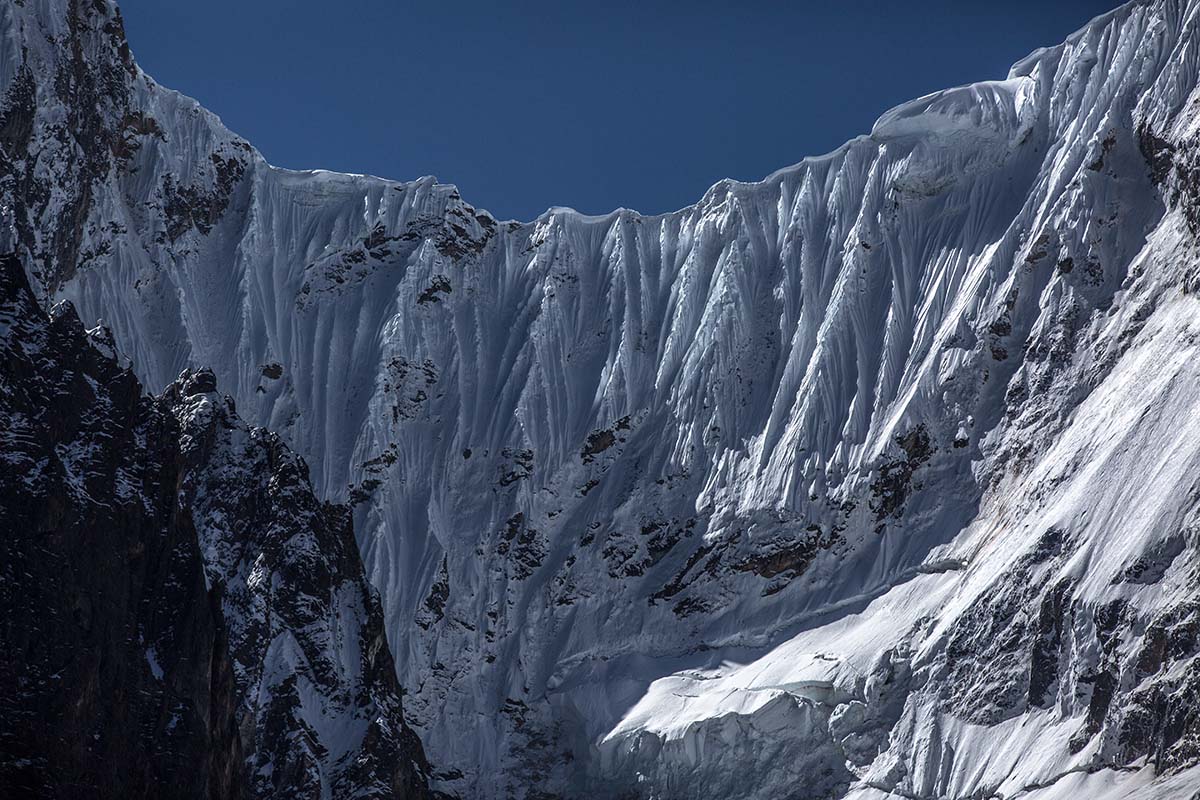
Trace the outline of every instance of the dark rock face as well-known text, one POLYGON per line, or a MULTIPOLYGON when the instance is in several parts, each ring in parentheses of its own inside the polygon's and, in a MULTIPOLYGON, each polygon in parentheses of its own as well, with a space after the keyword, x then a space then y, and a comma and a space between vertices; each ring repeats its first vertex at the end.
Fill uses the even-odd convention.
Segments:
POLYGON ((236 695, 219 604, 206 587, 202 561, 190 515, 178 504, 177 487, 183 467, 175 418, 145 397, 132 373, 94 350, 71 306, 60 306, 49 317, 37 306, 18 261, 10 257, 0 263, 0 631, 0 680, 7 689, 0 698, 0 797, 160 797, 168 789, 172 797, 241 797, 243 780, 241 741, 235 723, 236 695))
POLYGON ((405 722, 378 599, 364 577, 346 507, 323 504, 311 492, 306 465, 271 433, 243 425, 207 370, 187 372, 157 400, 145 397, 137 380, 107 353, 104 332, 87 333, 68 303, 43 313, 15 256, 0 262, 0 544, 3 560, 0 588, 0 680, 13 689, 0 698, 0 797, 429 798, 422 746, 405 722))
POLYGON ((183 503, 192 511, 210 583, 221 599, 240 700, 238 723, 250 755, 251 792, 254 797, 428 798, 425 758, 417 736, 404 724, 394 664, 387 645, 379 599, 366 580, 353 535, 349 507, 319 502, 310 485, 307 465, 272 432, 248 426, 238 418, 231 399, 216 394, 216 381, 211 371, 187 371, 162 395, 161 402, 179 418, 184 468, 181 481, 183 503))

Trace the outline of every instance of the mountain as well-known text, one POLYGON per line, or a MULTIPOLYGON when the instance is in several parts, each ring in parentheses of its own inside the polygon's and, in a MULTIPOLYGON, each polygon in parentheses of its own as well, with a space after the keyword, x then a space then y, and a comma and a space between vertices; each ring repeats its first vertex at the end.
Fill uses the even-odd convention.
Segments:
MULTIPOLYGON (((71 299, 88 325, 103 320, 148 387, 166 387, 184 370, 207 365, 249 425, 272 429, 309 464, 317 497, 350 506, 367 578, 377 588, 406 708, 443 789, 465 797, 1190 797, 1200 784, 1198 381, 1200 1, 1131 2, 1016 64, 1006 78, 939 92, 885 112, 869 134, 754 183, 720 182, 694 206, 656 217, 623 210, 593 218, 555 207, 530 224, 497 220, 445 184, 277 169, 195 102, 158 85, 135 64, 110 1, 25 0, 0 9, 0 197, 41 300, 71 299)), ((217 570, 238 582, 246 564, 217 570)), ((266 624, 250 610, 243 631, 266 624)))
POLYGON ((0 793, 7 797, 429 798, 423 751, 404 719, 378 598, 364 579, 346 507, 320 503, 312 493, 304 464, 273 435, 240 422, 229 399, 218 397, 210 371, 185 372, 158 400, 146 397, 133 373, 119 362, 107 329, 86 330, 68 302, 41 310, 16 256, 0 260, 0 430, 0 520, 4 561, 0 600, 5 644, 0 671, 9 690, 0 704, 0 793))

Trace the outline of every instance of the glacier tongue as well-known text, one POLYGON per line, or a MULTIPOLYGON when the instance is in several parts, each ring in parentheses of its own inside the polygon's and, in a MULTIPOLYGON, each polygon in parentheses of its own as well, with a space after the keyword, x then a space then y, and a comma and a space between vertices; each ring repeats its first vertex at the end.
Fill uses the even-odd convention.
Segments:
POLYGON ((937 93, 884 113, 871 134, 754 183, 721 182, 690 208, 654 217, 623 210, 594 218, 556 207, 531 223, 503 222, 468 204, 450 184, 276 169, 195 102, 158 86, 132 63, 112 4, 34 0, 0 9, 3 201, 44 296, 71 298, 86 322, 102 317, 150 387, 166 386, 185 366, 210 365, 248 423, 275 428, 309 461, 314 486, 327 499, 353 502, 361 553, 382 600, 407 708, 445 788, 473 798, 633 792, 646 797, 806 797, 848 792, 860 797, 1069 796, 1068 791, 1187 794, 1200 753, 1195 526, 1197 257, 1197 1, 1132 2, 1017 64, 1007 78, 937 93))

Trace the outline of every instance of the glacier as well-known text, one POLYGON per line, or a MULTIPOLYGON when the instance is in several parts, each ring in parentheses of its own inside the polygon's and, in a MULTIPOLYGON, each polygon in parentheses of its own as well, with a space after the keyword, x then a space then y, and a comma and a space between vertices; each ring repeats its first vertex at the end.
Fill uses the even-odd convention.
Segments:
POLYGON ((1200 1, 1135 0, 1015 64, 1007 77, 932 94, 883 113, 870 133, 753 183, 721 181, 693 206, 655 217, 624 209, 596 217, 554 207, 533 222, 500 221, 433 177, 410 181, 276 168, 196 102, 157 84, 133 61, 112 0, 25 0, 0 6, 0 200, 42 298, 71 300, 88 326, 102 322, 154 391, 190 368, 210 367, 248 425, 270 427, 307 460, 319 496, 352 505, 360 553, 381 599, 407 714, 434 765, 437 788, 464 797, 1191 797, 1200 783, 1200 576, 1198 384, 1200 1))

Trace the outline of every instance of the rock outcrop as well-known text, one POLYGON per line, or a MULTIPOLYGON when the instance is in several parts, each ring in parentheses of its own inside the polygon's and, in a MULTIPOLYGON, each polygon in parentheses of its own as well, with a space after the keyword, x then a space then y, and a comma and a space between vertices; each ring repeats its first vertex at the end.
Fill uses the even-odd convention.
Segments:
POLYGON ((220 601, 206 584, 203 561, 191 515, 179 502, 178 487, 186 466, 177 445, 180 429, 174 415, 144 395, 134 375, 95 348, 70 304, 60 304, 48 315, 39 307, 16 257, 0 258, 0 557, 0 678, 6 688, 0 700, 0 795, 11 797, 82 798, 241 798, 247 784, 237 720, 239 704, 220 601))
POLYGON ((106 329, 86 331, 69 302, 42 311, 15 256, 0 260, 0 567, 0 676, 8 690, 0 700, 0 794, 6 797, 117 798, 429 798, 427 767, 420 743, 406 723, 377 596, 364 579, 347 508, 319 502, 311 491, 305 465, 272 434, 242 424, 208 371, 187 372, 158 400, 146 396, 131 370, 119 362, 106 329))
POLYGON ((187 371, 165 391, 160 400, 180 420, 182 457, 181 502, 191 512, 209 580, 221 602, 241 705, 237 716, 250 753, 251 797, 426 798, 428 767, 419 741, 404 722, 395 668, 387 643, 377 594, 366 581, 353 534, 350 508, 317 501, 309 482, 307 465, 272 432, 247 426, 236 414, 232 399, 218 394, 215 376, 207 370, 187 371))

